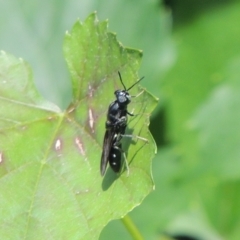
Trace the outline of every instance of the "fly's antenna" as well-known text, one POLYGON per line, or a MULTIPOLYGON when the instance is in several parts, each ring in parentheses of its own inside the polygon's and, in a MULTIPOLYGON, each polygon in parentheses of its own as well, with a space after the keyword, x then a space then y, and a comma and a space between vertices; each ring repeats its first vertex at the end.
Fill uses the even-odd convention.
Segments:
POLYGON ((120 72, 118 70, 118 74, 121 82, 123 86, 125 91, 127 91, 127 90, 122 80, 122 78, 120 72))
POLYGON ((128 91, 141 81, 144 77, 141 78, 130 87, 125 91, 128 91))
POLYGON ((144 77, 141 78, 130 87, 127 89, 126 88, 123 82, 120 72, 118 70, 118 74, 121 82, 123 86, 125 91, 128 91, 141 81, 144 77))

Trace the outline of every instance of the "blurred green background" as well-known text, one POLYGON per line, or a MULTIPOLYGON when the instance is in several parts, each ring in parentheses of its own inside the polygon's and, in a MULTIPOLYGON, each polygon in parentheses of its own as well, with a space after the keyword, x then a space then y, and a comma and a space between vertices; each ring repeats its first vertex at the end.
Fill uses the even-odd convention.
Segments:
MULTIPOLYGON (((145 51, 139 76, 146 76, 142 84, 159 99, 159 105, 153 115, 150 128, 158 147, 158 153, 153 162, 153 175, 157 189, 145 199, 142 205, 133 210, 130 214, 145 239, 165 239, 166 235, 192 237, 192 239, 216 240, 221 239, 240 239, 240 42, 240 1, 235 0, 167 0, 163 1, 151 0, 122 0, 108 1, 85 0, 81 1, 35 0, 14 0, 8 1, 0 0, 0 49, 25 59, 32 67, 38 89, 45 98, 59 105, 62 109, 66 108, 71 100, 71 87, 67 70, 62 51, 64 33, 69 30, 77 19, 83 20, 92 12, 96 10, 100 20, 109 19, 109 29, 117 34, 118 39, 125 45, 145 51)), ((111 222, 103 231, 99 239, 131 239, 119 220, 111 222)))

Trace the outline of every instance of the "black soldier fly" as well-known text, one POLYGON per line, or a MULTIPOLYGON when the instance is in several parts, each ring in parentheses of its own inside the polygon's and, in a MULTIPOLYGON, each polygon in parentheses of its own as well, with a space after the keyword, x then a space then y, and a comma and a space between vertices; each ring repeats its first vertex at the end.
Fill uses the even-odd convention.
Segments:
POLYGON ((127 125, 127 115, 134 116, 132 113, 128 112, 127 107, 131 100, 131 95, 127 92, 141 81, 143 77, 136 82, 130 87, 127 90, 122 80, 120 72, 118 72, 119 77, 122 84, 125 90, 116 90, 114 93, 117 99, 109 105, 106 124, 105 123, 106 131, 104 136, 103 147, 103 152, 102 152, 100 168, 102 177, 104 175, 107 167, 108 161, 114 172, 120 172, 121 168, 121 157, 123 152, 125 159, 127 165, 127 163, 124 151, 122 149, 121 140, 123 136, 130 137, 134 137, 130 135, 124 135, 127 125))

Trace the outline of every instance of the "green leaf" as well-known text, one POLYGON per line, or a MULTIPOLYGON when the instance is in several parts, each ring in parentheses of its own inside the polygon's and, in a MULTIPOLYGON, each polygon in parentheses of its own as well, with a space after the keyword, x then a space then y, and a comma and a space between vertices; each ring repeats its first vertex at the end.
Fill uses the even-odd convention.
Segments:
POLYGON ((114 90, 123 88, 116 71, 120 71, 125 85, 130 86, 138 80, 137 73, 142 55, 140 51, 126 48, 119 44, 114 34, 107 32, 107 22, 98 22, 95 12, 89 16, 84 23, 77 22, 70 33, 65 34, 64 51, 72 79, 73 93, 73 100, 66 111, 62 111, 56 106, 46 101, 39 95, 34 87, 31 70, 25 62, 8 54, 2 53, 0 57, 0 188, 1 195, 0 202, 0 236, 4 239, 50 239, 82 239, 96 239, 105 225, 112 219, 120 218, 136 206, 140 204, 143 199, 153 188, 153 183, 151 173, 151 161, 155 152, 155 145, 148 128, 150 114, 156 104, 156 99, 139 86, 130 90, 131 96, 143 91, 138 97, 133 98, 128 110, 135 113, 134 117, 129 118, 128 133, 149 139, 149 143, 135 139, 123 139, 123 148, 126 152, 129 165, 129 174, 123 169, 122 173, 117 175, 109 167, 103 179, 100 174, 100 160, 108 105, 114 100, 114 90))

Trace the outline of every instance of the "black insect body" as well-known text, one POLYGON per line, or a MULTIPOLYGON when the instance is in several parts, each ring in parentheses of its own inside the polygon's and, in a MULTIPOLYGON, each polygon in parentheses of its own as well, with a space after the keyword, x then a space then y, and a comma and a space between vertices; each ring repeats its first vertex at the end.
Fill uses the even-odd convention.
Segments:
POLYGON ((103 152, 102 152, 100 168, 102 177, 104 175, 107 167, 108 161, 113 171, 118 172, 121 170, 121 156, 124 152, 122 149, 121 140, 125 133, 127 125, 128 115, 135 116, 127 111, 127 107, 131 100, 131 96, 128 91, 143 79, 143 78, 140 79, 129 88, 127 90, 124 84, 121 77, 120 72, 118 72, 120 80, 125 90, 116 90, 115 92, 116 100, 109 105, 107 116, 106 126, 106 130, 104 138, 103 147, 103 152))
POLYGON ((117 134, 113 141, 109 154, 108 158, 109 164, 114 172, 120 172, 122 164, 121 163, 122 155, 123 151, 122 149, 122 145, 119 139, 117 134))

